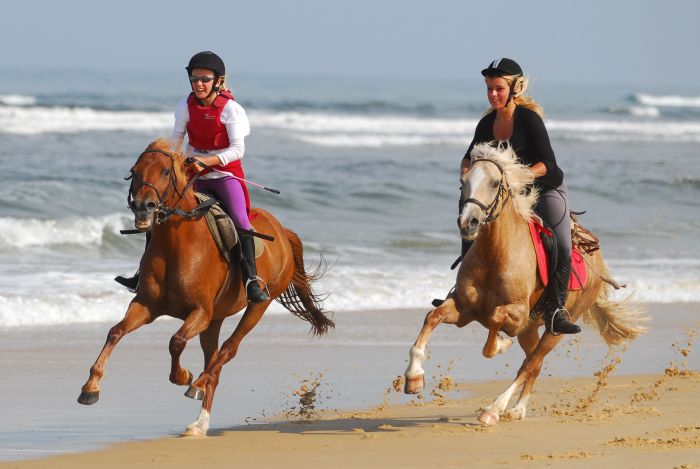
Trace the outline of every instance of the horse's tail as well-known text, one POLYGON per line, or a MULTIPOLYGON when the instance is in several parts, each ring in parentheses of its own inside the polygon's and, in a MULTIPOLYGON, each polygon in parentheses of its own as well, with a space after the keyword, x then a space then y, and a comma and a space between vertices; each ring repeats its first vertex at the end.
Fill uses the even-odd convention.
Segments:
MULTIPOLYGON (((608 299, 610 284, 603 281, 597 299, 588 311, 586 319, 592 319, 598 327, 600 334, 609 346, 615 346, 634 339, 645 332, 647 328, 643 325, 649 318, 644 317, 642 308, 631 304, 632 294, 620 303, 608 299)), ((601 276, 611 278, 607 268, 603 262, 601 276)))
POLYGON ((294 315, 310 323, 314 334, 319 336, 325 334, 331 328, 335 327, 334 322, 326 316, 327 312, 323 312, 321 303, 322 298, 312 290, 312 283, 322 277, 325 272, 322 264, 313 272, 307 272, 304 266, 302 242, 296 233, 285 228, 287 237, 291 245, 293 254, 294 270, 292 280, 286 290, 277 298, 278 302, 294 315))

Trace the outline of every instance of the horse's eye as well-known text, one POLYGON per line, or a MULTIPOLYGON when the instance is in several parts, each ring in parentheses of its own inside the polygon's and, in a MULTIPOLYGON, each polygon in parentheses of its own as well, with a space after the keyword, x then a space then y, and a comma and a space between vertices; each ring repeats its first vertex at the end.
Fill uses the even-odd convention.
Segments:
POLYGON ((492 187, 494 188, 498 188, 500 185, 500 181, 495 181, 492 183, 492 187))
POLYGON ((170 175, 170 169, 164 169, 162 173, 164 177, 165 176, 166 177, 170 175))

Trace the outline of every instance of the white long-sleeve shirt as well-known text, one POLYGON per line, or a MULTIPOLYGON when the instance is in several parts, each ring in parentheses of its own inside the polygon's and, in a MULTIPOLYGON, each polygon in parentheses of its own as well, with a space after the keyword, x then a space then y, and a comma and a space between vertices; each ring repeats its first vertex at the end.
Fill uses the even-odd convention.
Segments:
MULTIPOLYGON (((220 122, 225 125, 229 141, 229 147, 215 150, 205 150, 197 149, 188 144, 185 152, 187 156, 209 156, 216 155, 219 159, 222 166, 234 161, 242 159, 245 151, 244 137, 250 134, 250 127, 246 112, 240 104, 233 100, 228 100, 221 113, 220 122)), ((175 113, 175 122, 171 137, 177 148, 182 146, 186 132, 186 127, 189 120, 189 111, 187 101, 188 97, 184 97, 177 105, 175 113)), ((226 173, 213 171, 201 177, 205 179, 213 179, 226 176, 226 173)))

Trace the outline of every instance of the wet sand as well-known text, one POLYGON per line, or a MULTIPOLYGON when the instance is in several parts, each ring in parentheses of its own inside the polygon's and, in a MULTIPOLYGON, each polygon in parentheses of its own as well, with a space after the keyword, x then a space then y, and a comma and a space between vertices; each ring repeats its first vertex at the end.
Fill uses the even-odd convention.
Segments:
POLYGON ((545 379, 540 382, 528 416, 524 421, 503 421, 494 427, 482 427, 475 422, 475 411, 503 388, 505 383, 499 382, 470 385, 475 397, 425 405, 388 406, 367 411, 324 415, 321 420, 310 423, 290 423, 266 424, 217 430, 205 439, 175 438, 119 444, 102 451, 54 457, 44 460, 0 464, 1 468, 64 468, 227 467, 286 468, 491 467, 555 467, 578 468, 594 466, 600 468, 700 468, 700 376, 692 371, 678 374, 615 377, 600 386, 594 378, 545 379))
MULTIPOLYGON (((498 465, 506 467, 590 467, 700 467, 700 361, 693 345, 700 321, 699 305, 648 305, 653 330, 624 351, 610 355, 591 326, 580 337, 566 341, 551 354, 535 388, 526 421, 503 421, 491 428, 476 424, 477 411, 504 390, 523 358, 517 347, 497 359, 486 360, 479 354, 486 332, 478 325, 460 329, 446 326, 435 333, 426 367, 427 388, 422 399, 397 393, 391 381, 404 370, 408 350, 426 311, 365 312, 335 316, 339 327, 333 336, 319 341, 306 336, 304 323, 289 317, 269 317, 250 338, 250 347, 225 368, 214 409, 210 436, 204 439, 179 438, 184 426, 196 417, 199 403, 182 397, 184 389, 167 384, 167 338, 179 325, 168 321, 138 333, 115 354, 103 382, 101 402, 88 408, 75 404, 75 398, 104 339, 108 325, 35 332, 3 331, 0 359, 3 375, 0 442, 5 467, 181 467, 204 464, 210 467, 482 467, 498 465), (301 412, 297 391, 302 383, 319 382, 313 411, 301 412), (107 445, 107 449, 76 453, 107 445), (311 421, 298 421, 308 415, 311 421)), ((197 371, 198 357, 194 341, 185 362, 197 371)))

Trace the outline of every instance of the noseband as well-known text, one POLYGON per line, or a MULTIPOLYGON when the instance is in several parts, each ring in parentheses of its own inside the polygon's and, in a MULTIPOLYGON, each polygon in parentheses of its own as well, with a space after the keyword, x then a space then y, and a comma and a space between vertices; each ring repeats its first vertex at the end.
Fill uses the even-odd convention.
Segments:
POLYGON ((177 189, 177 182, 175 174, 175 159, 173 155, 167 151, 156 149, 147 149, 139 156, 139 160, 144 154, 151 153, 158 153, 170 158, 171 165, 168 184, 162 195, 155 185, 147 181, 135 186, 133 181, 134 171, 129 177, 123 178, 126 180, 132 179, 127 198, 128 206, 133 212, 132 205, 135 193, 142 187, 146 186, 152 189, 157 195, 159 202, 155 210, 156 214, 155 222, 158 224, 165 223, 173 214, 182 216, 191 219, 200 216, 199 210, 211 204, 203 204, 190 211, 184 211, 179 207, 183 200, 185 195, 195 182, 199 175, 196 175, 189 181, 181 192, 177 189), (167 206, 166 202, 171 185, 174 193, 179 197, 178 202, 174 207, 167 206))
POLYGON ((506 188, 504 171, 500 163, 494 160, 485 158, 475 160, 472 164, 473 165, 480 162, 486 162, 491 163, 497 167, 501 175, 497 193, 493 201, 488 206, 474 198, 468 198, 463 201, 462 207, 468 203, 472 203, 478 206, 486 216, 485 220, 481 223, 487 224, 496 220, 501 213, 503 205, 510 195, 510 191, 506 188), (501 204, 501 212, 495 213, 501 199, 503 199, 503 204, 501 204))

